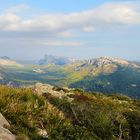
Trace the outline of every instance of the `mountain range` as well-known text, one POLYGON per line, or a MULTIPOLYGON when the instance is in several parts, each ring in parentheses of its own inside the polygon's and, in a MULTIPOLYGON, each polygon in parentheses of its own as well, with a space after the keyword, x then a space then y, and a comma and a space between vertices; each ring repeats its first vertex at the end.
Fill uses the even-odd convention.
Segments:
POLYGON ((100 92, 104 94, 120 94, 127 95, 133 98, 140 98, 140 62, 135 62, 129 61, 117 58, 107 57, 103 57, 85 60, 76 60, 63 57, 59 57, 50 55, 45 55, 43 59, 34 61, 36 63, 31 63, 32 61, 22 64, 11 59, 7 57, 2 57, 0 60, 0 83, 12 86, 30 86, 38 82, 47 83, 52 84, 58 86, 67 86, 73 88, 77 88, 82 89, 89 92, 100 92))

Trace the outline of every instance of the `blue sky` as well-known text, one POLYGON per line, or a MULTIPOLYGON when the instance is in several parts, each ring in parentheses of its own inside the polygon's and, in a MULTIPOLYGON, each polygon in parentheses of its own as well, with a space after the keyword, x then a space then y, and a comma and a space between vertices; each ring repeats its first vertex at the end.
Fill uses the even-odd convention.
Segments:
MULTIPOLYGON (((54 12, 54 11, 63 12, 70 12, 83 10, 95 7, 101 4, 109 2, 116 2, 116 0, 86 0, 88 1, 80 0, 72 0, 68 1, 64 0, 58 0, 60 1, 56 0, 9 0, 11 1, 7 0, 1 0, 1 8, 3 9, 15 6, 15 5, 26 4, 30 5, 35 8, 38 9, 46 10, 54 12)), ((124 1, 122 0, 117 0, 117 2, 124 1)), ((123 0, 125 1, 127 0, 123 0)))
POLYGON ((4 0, 6 1, 0 0, 1 3, 0 8, 0 56, 6 55, 14 59, 37 59, 41 58, 45 54, 49 54, 74 58, 92 58, 96 57, 105 56, 118 57, 130 60, 136 60, 140 61, 140 2, 137 0, 120 0, 122 1, 116 0, 73 0, 69 1, 63 0, 58 1, 56 0, 41 0, 37 1, 33 0, 4 0))

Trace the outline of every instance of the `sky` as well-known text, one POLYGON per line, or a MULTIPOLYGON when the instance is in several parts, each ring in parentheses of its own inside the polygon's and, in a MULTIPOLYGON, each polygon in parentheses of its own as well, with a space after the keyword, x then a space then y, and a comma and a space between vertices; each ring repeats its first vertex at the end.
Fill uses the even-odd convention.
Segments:
POLYGON ((116 57, 125 59, 129 60, 140 61, 140 1, 138 0, 72 0, 68 1, 64 0, 23 0, 0 0, 0 56, 7 56, 13 59, 24 60, 31 60, 38 59, 42 58, 45 54, 68 57, 73 58, 83 59, 94 58, 103 56, 116 57))

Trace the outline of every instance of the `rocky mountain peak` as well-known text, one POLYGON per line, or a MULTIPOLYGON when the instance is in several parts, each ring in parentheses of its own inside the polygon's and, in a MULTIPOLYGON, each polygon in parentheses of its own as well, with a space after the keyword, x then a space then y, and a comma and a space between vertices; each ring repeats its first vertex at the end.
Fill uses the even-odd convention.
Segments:
POLYGON ((0 56, 0 59, 9 60, 10 60, 10 58, 6 56, 2 56, 1 58, 0 56))
POLYGON ((127 65, 130 63, 128 61, 121 59, 109 57, 99 57, 101 58, 91 59, 90 59, 86 61, 87 65, 92 65, 96 67, 102 66, 110 64, 116 64, 123 65, 127 65))
POLYGON ((39 65, 50 64, 60 65, 64 65, 70 63, 71 62, 69 58, 56 56, 50 55, 45 55, 43 59, 39 60, 38 64, 39 62, 39 65))

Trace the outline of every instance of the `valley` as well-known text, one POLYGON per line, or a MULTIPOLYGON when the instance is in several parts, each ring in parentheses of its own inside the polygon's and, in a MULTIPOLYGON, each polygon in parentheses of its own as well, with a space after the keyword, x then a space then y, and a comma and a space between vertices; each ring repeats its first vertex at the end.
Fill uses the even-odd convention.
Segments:
MULTIPOLYGON (((51 55, 51 61, 50 63, 50 58, 48 62, 48 57, 46 57, 46 61, 45 59, 46 64, 32 64, 24 65, 18 64, 17 66, 13 65, 9 66, 10 65, 1 65, 0 68, 1 78, 0 80, 1 84, 5 84, 18 87, 21 86, 31 86, 38 82, 44 83, 48 83, 53 85, 62 87, 67 87, 83 89, 84 91, 93 92, 100 92, 106 94, 120 94, 129 96, 133 98, 140 98, 140 67, 139 63, 128 61, 121 59, 105 57, 101 57, 96 59, 84 60, 79 60, 69 61, 65 64, 57 64, 53 63, 54 59, 56 63, 56 56, 53 60, 51 55)), ((57 59, 58 63, 59 59, 57 59)))
POLYGON ((140 140, 140 0, 68 0, 3 0, 0 4, 0 140, 140 140))

